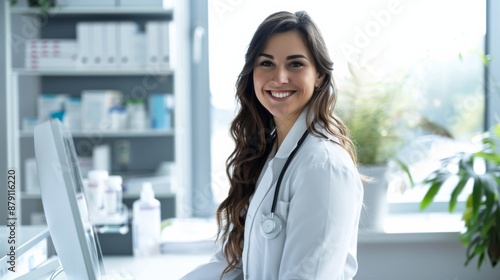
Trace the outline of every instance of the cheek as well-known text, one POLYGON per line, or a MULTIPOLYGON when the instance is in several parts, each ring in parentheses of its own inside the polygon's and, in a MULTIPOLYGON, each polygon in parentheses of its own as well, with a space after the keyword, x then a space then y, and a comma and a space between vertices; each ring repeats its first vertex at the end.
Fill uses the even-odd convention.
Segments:
POLYGON ((300 84, 304 91, 308 92, 309 93, 314 91, 315 84, 315 80, 311 77, 307 77, 302 76, 300 80, 300 84))
POLYGON ((265 76, 265 75, 259 72, 254 72, 253 75, 253 81, 254 87, 256 92, 260 92, 265 84, 266 83, 265 76))

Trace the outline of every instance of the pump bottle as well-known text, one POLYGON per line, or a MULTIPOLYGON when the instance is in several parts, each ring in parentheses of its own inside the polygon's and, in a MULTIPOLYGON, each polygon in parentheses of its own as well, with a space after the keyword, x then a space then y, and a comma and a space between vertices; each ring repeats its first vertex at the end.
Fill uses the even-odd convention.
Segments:
POLYGON ((159 200, 155 199, 155 195, 151 183, 145 182, 142 186, 140 197, 141 198, 133 203, 133 218, 132 222, 133 230, 133 248, 134 256, 149 256, 159 254, 160 250, 161 213, 160 210, 161 209, 159 200))

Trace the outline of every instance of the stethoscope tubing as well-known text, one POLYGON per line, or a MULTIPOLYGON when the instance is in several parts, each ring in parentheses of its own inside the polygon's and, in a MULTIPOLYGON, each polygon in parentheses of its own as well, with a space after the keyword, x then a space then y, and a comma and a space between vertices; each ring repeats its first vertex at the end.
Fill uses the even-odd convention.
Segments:
POLYGON ((296 147, 294 149, 291 153, 284 165, 282 169, 278 178, 276 188, 274 194, 273 201, 271 209, 271 214, 274 215, 276 205, 282 180, 287 169, 295 155, 309 133, 309 130, 306 129, 306 130, 302 136, 297 143, 296 147))

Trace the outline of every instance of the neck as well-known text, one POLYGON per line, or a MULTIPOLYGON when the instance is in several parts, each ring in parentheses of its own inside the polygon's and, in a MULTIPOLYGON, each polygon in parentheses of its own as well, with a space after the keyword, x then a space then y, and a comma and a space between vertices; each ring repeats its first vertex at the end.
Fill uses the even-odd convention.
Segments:
POLYGON ((291 129, 291 128, 295 122, 298 117, 298 115, 291 118, 274 118, 275 123, 276 125, 277 145, 277 150, 278 150, 284 140, 291 129))

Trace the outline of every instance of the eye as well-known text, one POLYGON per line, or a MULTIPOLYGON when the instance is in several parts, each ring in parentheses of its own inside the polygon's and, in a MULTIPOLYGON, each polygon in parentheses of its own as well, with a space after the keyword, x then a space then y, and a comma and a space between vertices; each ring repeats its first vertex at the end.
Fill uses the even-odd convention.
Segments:
POLYGON ((304 64, 300 62, 296 61, 292 62, 291 61, 290 66, 293 68, 299 68, 303 66, 304 66, 304 64))
POLYGON ((269 67, 273 65, 272 62, 265 60, 259 63, 260 66, 269 67))

